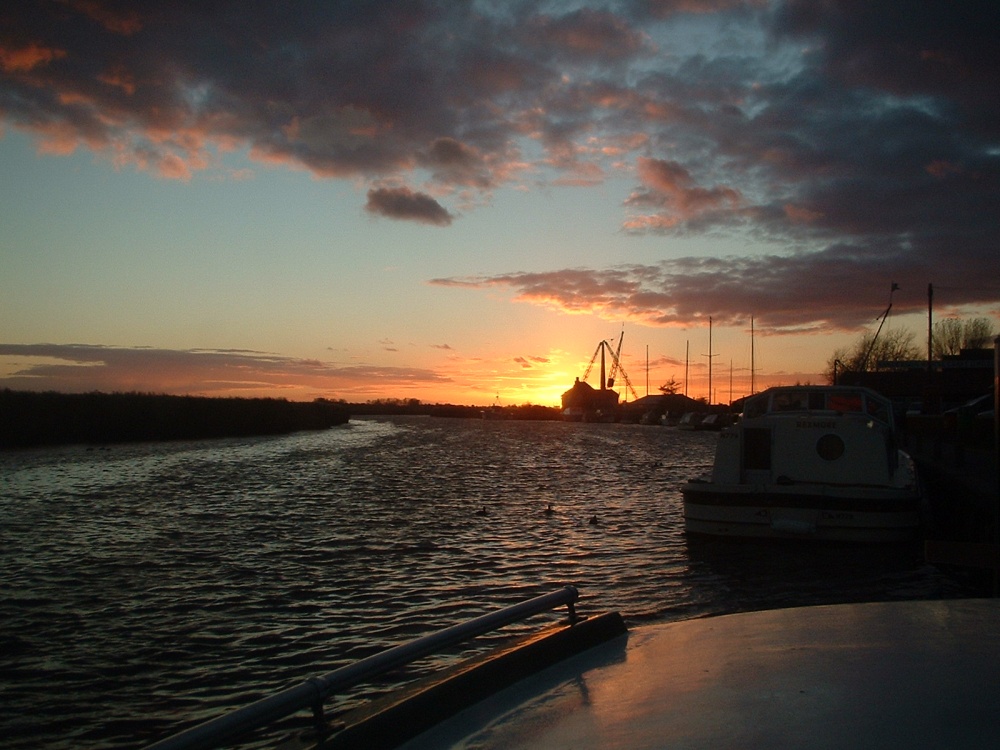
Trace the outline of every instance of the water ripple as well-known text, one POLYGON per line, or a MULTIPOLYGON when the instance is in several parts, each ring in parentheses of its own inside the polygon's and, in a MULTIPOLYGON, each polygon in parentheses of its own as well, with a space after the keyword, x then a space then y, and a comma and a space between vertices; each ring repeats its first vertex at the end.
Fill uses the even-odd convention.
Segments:
MULTIPOLYGON (((403 419, 358 421, 329 431, 271 438, 120 446, 105 450, 76 447, 0 454, 0 688, 0 730, 9 748, 135 747, 186 724, 426 633, 571 583, 585 595, 580 609, 619 609, 635 622, 821 601, 968 595, 969 585, 929 567, 912 551, 866 554, 689 544, 683 534, 678 485, 710 463, 714 436, 641 426, 403 419)), ((393 687, 396 674, 344 696, 340 708, 393 687)), ((417 673, 434 665, 432 659, 403 671, 417 673)), ((535 627, 538 621, 509 628, 514 634, 535 627)))

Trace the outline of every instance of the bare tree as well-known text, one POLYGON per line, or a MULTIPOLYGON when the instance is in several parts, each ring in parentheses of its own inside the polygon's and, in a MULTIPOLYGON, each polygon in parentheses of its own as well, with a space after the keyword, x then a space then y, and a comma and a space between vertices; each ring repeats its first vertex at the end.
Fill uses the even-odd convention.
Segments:
POLYGON ((932 351, 935 358, 958 355, 963 349, 972 349, 988 347, 995 335, 992 325, 988 318, 978 317, 964 320, 957 318, 948 318, 940 320, 934 325, 932 337, 932 351))
POLYGON ((987 318, 980 317, 966 320, 965 333, 965 348, 989 348, 997 336, 997 333, 992 324, 987 318))
POLYGON ((872 372, 887 369, 882 363, 920 359, 922 354, 919 348, 914 342, 915 336, 912 331, 902 328, 896 328, 883 331, 875 340, 875 332, 870 330, 866 331, 848 347, 837 348, 827 363, 824 375, 831 384, 837 372, 851 371, 858 372, 872 372))
POLYGON ((963 339, 963 322, 957 318, 946 318, 938 321, 934 324, 932 338, 932 351, 934 359, 939 359, 943 356, 956 355, 961 351, 963 339))

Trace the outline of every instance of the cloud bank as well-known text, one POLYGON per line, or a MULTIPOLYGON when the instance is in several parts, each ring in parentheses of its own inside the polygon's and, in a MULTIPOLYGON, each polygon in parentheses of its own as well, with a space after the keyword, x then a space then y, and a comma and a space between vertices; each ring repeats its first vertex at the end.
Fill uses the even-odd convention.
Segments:
POLYGON ((996 228, 1000 221, 1000 75, 1000 5, 982 0, 919 3, 793 0, 650 0, 576 4, 571 11, 541 1, 494 5, 434 0, 412 2, 275 4, 24 0, 0 10, 0 124, 33 134, 41 152, 60 155, 87 148, 116 165, 183 181, 224 168, 227 154, 240 149, 262 163, 307 169, 321 178, 358 180, 367 187, 365 210, 374 216, 446 228, 460 219, 451 205, 485 205, 497 189, 595 185, 614 179, 633 186, 618 198, 623 233, 660 236, 727 235, 775 249, 739 257, 683 258, 655 265, 447 280, 438 283, 511 286, 523 299, 568 310, 616 309, 657 324, 691 321, 710 314, 732 320, 755 312, 776 327, 850 326, 868 314, 893 280, 912 291, 933 282, 947 289, 953 305, 998 301, 996 228))
POLYGON ((181 350, 113 347, 92 345, 0 344, 0 355, 15 363, 13 373, 0 379, 0 386, 14 390, 51 390, 63 392, 150 392, 167 394, 246 395, 285 393, 290 400, 335 396, 363 401, 397 390, 404 391, 415 387, 436 386, 451 382, 448 377, 427 369, 362 365, 342 366, 320 361, 291 358, 261 352, 222 350, 181 350))

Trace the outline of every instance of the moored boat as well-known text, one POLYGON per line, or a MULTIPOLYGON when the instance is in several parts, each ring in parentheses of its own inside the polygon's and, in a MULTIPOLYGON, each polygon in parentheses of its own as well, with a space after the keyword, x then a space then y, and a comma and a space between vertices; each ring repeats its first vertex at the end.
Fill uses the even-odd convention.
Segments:
POLYGON ((793 386, 772 388, 746 400, 741 421, 720 433, 711 475, 688 482, 682 489, 686 532, 696 534, 775 538, 810 538, 834 541, 899 541, 916 538, 922 530, 923 500, 913 461, 897 444, 892 406, 886 398, 867 388, 838 386, 793 386))
POLYGON ((706 415, 701 412, 685 412, 681 417, 677 425, 678 429, 695 431, 706 415))

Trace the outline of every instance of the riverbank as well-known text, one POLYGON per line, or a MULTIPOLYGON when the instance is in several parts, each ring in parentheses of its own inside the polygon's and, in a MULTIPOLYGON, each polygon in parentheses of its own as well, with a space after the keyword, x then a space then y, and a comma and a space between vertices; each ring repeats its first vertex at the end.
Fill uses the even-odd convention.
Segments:
POLYGON ((312 402, 291 402, 283 399, 243 398, 217 398, 129 393, 101 393, 71 394, 2 390, 0 394, 0 450, 71 444, 100 444, 147 441, 159 441, 283 434, 304 430, 319 430, 346 423, 351 415, 345 405, 320 399, 312 402))

